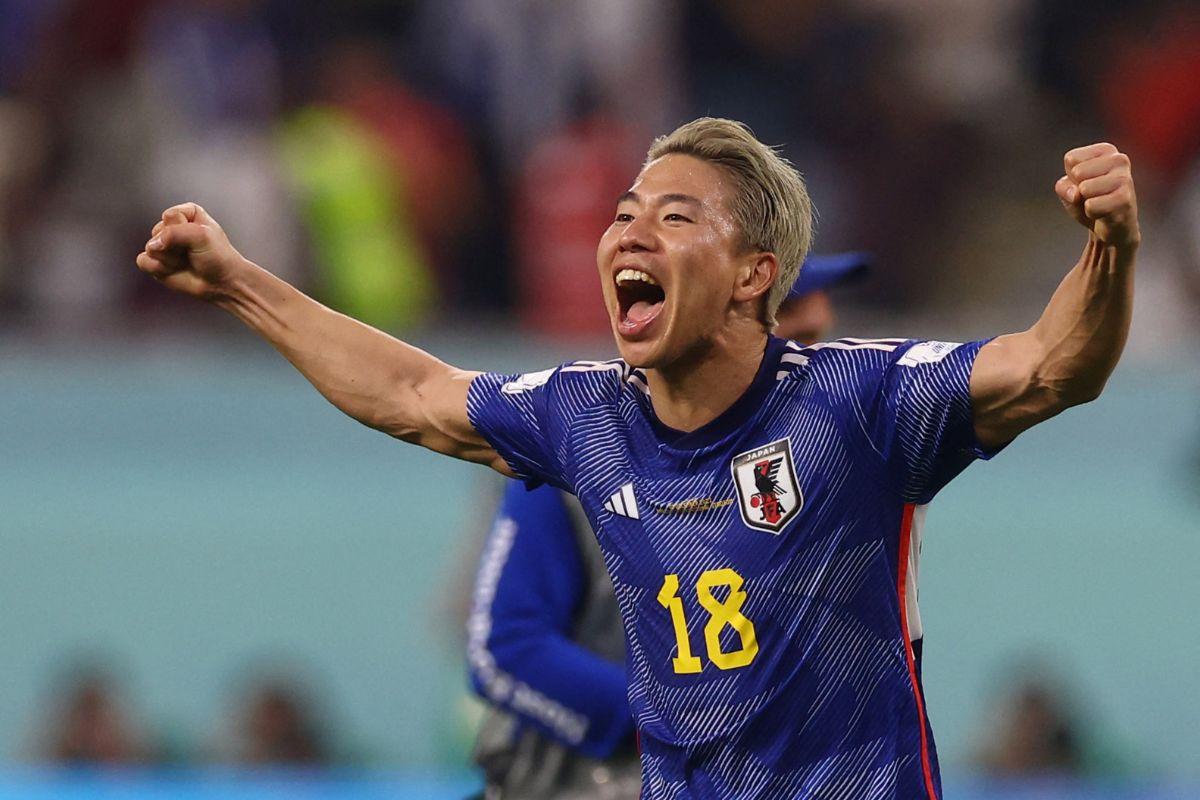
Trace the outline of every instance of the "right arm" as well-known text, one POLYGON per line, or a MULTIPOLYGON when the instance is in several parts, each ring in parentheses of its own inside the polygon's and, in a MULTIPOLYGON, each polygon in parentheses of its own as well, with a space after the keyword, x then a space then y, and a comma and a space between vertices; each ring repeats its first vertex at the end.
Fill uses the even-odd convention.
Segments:
POLYGON ((168 208, 136 262, 140 269, 175 291, 206 300, 228 311, 269 342, 303 374, 321 394, 342 411, 365 425, 441 453, 483 464, 511 477, 511 469, 470 423, 467 413, 467 391, 477 373, 454 368, 417 348, 326 307, 240 255, 213 218, 193 202, 168 208))

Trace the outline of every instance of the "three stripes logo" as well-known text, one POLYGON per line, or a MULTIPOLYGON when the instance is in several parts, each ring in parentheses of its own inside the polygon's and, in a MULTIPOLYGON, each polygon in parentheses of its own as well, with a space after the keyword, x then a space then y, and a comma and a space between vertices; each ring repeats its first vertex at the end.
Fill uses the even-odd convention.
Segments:
POLYGON ((632 483, 626 483, 603 504, 604 509, 618 515, 633 519, 640 519, 637 502, 634 495, 632 483))

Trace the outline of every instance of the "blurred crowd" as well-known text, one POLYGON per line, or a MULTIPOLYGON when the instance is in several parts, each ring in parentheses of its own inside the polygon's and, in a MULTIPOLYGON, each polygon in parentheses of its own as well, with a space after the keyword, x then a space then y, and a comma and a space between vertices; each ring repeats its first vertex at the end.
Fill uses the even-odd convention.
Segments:
POLYGON ((0 318, 4 327, 52 333, 138 332, 157 317, 197 314, 138 274, 131 263, 164 206, 188 198, 207 206, 245 254, 346 312, 390 329, 474 319, 515 319, 528 328, 565 335, 605 329, 593 267, 595 241, 653 136, 702 113, 742 119, 802 168, 820 212, 819 250, 864 249, 877 253, 879 270, 863 302, 898 309, 986 308, 997 294, 1012 303, 1031 267, 1063 271, 1070 265, 1045 255, 1077 252, 1078 233, 1059 222, 1051 189, 1065 148, 1100 139, 1114 140, 1133 155, 1146 225, 1159 237, 1171 297, 1200 288, 1200 7, 1188 0, 829 0, 825 2, 706 0, 351 0, 0 0, 0 318))
POLYGON ((213 722, 213 728, 197 740, 155 728, 139 715, 137 699, 129 696, 129 688, 107 663, 90 660, 72 665, 50 688, 50 700, 29 738, 25 758, 33 763, 80 767, 126 767, 202 763, 319 768, 345 762, 349 754, 337 751, 320 698, 297 670, 251 671, 244 683, 231 693, 231 707, 213 722))
MULTIPOLYGON (((169 765, 217 764, 318 770, 353 764, 363 758, 346 747, 347 736, 334 725, 327 701, 299 668, 250 669, 230 696, 229 708, 215 716, 211 730, 196 736, 158 729, 138 712, 143 707, 110 663, 91 659, 72 664, 49 688, 49 701, 28 737, 24 759, 36 764, 83 768, 146 767, 169 765)), ((1038 777, 1115 777, 1142 767, 1115 753, 1129 751, 1125 744, 1104 739, 1109 734, 1092 720, 1067 682, 1043 664, 1024 662, 1014 665, 1007 678, 998 685, 989 705, 981 705, 976 749, 968 766, 981 775, 998 779, 1038 777)))

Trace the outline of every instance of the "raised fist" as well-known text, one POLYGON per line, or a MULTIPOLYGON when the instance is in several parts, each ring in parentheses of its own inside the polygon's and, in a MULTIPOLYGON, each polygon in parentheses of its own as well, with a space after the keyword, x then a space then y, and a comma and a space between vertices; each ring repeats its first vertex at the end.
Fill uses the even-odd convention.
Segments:
POLYGON ((151 237, 136 260, 138 268, 172 289, 200 299, 215 300, 221 298, 236 275, 251 266, 232 245, 221 227, 205 210, 195 203, 184 203, 172 207, 163 212, 161 221, 154 226, 151 237))
POLYGON ((1064 157, 1065 175, 1056 182, 1055 191, 1066 210, 1079 222, 1090 230, 1099 241, 1107 245, 1122 247, 1135 247, 1140 241, 1136 197, 1129 157, 1109 143, 1100 143, 1070 150, 1064 157))

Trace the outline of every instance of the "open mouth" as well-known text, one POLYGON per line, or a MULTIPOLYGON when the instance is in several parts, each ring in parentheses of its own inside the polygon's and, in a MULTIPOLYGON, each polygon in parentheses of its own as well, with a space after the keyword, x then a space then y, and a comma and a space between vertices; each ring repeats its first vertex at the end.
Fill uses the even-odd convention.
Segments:
POLYGON ((620 315, 619 321, 622 332, 633 335, 641 332, 654 320, 662 309, 665 298, 665 292, 655 279, 647 273, 636 269, 627 268, 619 271, 615 279, 620 315))

